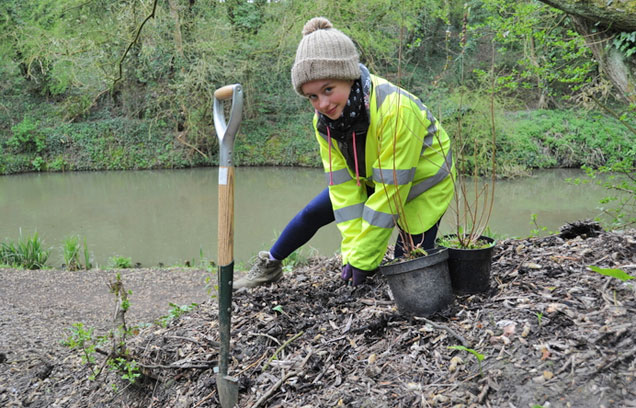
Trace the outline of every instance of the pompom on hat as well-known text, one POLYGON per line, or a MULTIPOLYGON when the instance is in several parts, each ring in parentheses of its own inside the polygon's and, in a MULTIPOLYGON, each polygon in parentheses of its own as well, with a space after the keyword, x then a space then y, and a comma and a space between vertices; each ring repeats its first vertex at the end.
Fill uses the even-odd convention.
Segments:
POLYGON ((324 79, 332 79, 355 80, 361 76, 359 65, 359 56, 352 40, 346 35, 333 27, 330 21, 323 17, 316 17, 309 20, 305 25, 302 32, 303 36, 298 46, 295 61, 291 71, 292 84, 297 93, 302 96, 302 85, 313 80, 324 79))

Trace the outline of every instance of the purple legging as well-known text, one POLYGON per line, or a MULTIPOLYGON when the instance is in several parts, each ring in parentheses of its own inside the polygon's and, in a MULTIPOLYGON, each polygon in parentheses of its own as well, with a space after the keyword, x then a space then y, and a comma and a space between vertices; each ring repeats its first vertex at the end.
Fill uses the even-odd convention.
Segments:
MULTIPOLYGON (((335 219, 329 196, 328 188, 325 188, 304 207, 287 225, 275 243, 270 250, 271 255, 275 258, 281 260, 285 259, 292 253, 310 240, 320 228, 336 220, 335 219)), ((423 249, 432 249, 435 243, 439 222, 422 234, 410 235, 415 245, 421 244, 423 249)), ((394 253, 394 257, 401 257, 404 253, 404 246, 402 238, 403 233, 399 233, 397 240, 394 253)), ((372 190, 368 192, 370 194, 372 190)))

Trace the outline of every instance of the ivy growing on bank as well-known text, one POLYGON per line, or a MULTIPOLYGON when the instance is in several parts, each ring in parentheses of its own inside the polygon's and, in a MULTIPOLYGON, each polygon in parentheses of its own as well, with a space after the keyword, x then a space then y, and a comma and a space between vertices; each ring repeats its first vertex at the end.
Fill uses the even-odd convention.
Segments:
MULTIPOLYGON (((0 151, 0 174, 40 171, 117 170, 198 167, 216 165, 217 148, 211 114, 212 91, 220 86, 240 81, 246 92, 244 119, 234 152, 238 165, 321 166, 311 128, 311 108, 290 86, 289 71, 304 21, 316 15, 326 15, 356 41, 363 61, 370 70, 410 89, 439 116, 448 131, 461 114, 467 137, 478 138, 489 129, 478 101, 458 111, 455 99, 460 83, 467 85, 468 100, 477 101, 483 93, 483 71, 490 69, 490 50, 494 43, 498 91, 497 117, 500 122, 497 154, 502 177, 523 174, 533 167, 608 165, 633 151, 633 141, 611 114, 583 111, 583 93, 593 93, 634 127, 634 110, 614 101, 580 35, 573 31, 567 15, 540 2, 503 0, 444 1, 404 0, 397 4, 384 0, 321 0, 316 2, 212 0, 181 2, 111 2, 106 5, 78 0, 7 0, 0 3, 0 151), (462 38, 465 42, 465 52, 459 52, 462 38)), ((633 32, 617 35, 612 45, 630 56, 635 45, 633 32)))

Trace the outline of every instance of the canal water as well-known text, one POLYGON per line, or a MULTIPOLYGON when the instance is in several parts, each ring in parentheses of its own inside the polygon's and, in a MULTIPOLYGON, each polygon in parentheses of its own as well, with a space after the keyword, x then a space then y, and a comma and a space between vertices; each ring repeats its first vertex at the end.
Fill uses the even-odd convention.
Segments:
MULTIPOLYGON (((85 240, 96 264, 105 268, 112 256, 127 257, 144 266, 173 265, 217 259, 217 191, 218 171, 215 167, 183 170, 49 173, 0 176, 0 240, 17 240, 21 235, 30 236, 37 231, 45 246, 52 249, 49 265, 56 266, 62 265, 62 246, 65 238, 76 235, 85 240)), ((268 249, 294 214, 326 186, 321 169, 269 168, 237 168, 235 182, 235 259, 239 267, 245 266, 258 251, 268 249)), ((549 170, 537 172, 531 177, 496 182, 495 203, 489 227, 499 237, 525 237, 538 227, 530 221, 535 217, 537 225, 553 232, 566 223, 599 215, 599 200, 608 193, 594 184, 578 185, 567 183, 565 179, 583 176, 582 172, 575 170, 549 170)), ((305 255, 313 249, 324 255, 332 255, 339 248, 339 234, 335 225, 330 225, 319 232, 304 248, 305 255)), ((441 226, 442 232, 450 232, 452 223, 448 212, 441 226)))

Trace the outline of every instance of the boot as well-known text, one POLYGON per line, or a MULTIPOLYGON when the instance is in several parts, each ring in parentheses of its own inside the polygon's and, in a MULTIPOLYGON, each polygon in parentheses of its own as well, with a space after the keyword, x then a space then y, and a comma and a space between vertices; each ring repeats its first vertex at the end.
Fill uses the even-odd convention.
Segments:
POLYGON ((275 282, 282 278, 283 273, 282 268, 282 261, 276 260, 271 260, 269 257, 270 255, 268 251, 259 251, 257 262, 252 267, 245 277, 243 277, 234 281, 233 286, 234 290, 239 289, 244 287, 251 288, 266 284, 271 282, 275 282))

